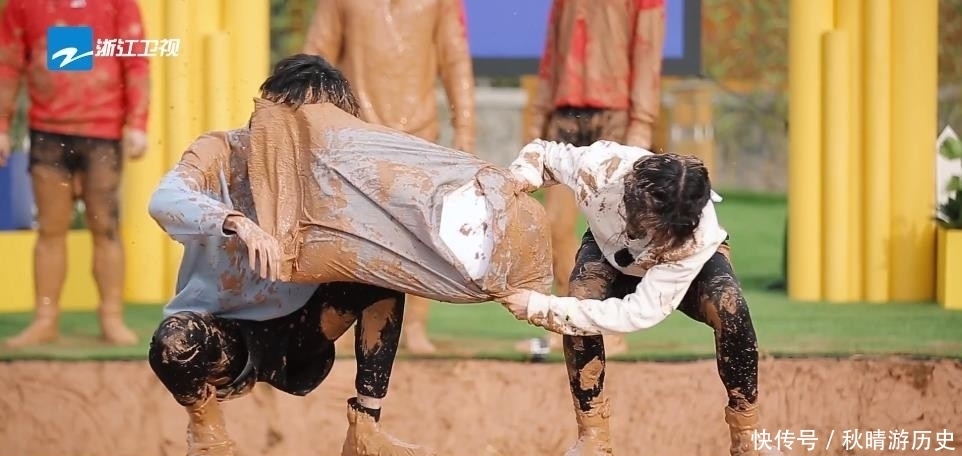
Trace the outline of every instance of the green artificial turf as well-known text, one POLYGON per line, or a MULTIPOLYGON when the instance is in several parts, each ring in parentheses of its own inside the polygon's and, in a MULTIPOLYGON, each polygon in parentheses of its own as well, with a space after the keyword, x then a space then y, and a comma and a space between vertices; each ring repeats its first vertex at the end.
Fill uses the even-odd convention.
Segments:
MULTIPOLYGON (((745 287, 763 356, 814 356, 885 355, 890 354, 962 358, 962 312, 944 310, 932 303, 856 304, 801 303, 789 301, 783 293, 765 291, 763 286, 781 278, 782 248, 786 208, 783 197, 721 192, 726 200, 718 206, 721 220, 730 233, 736 272, 745 287)), ((522 339, 544 335, 543 331, 516 320, 495 303, 472 305, 436 305, 431 309, 429 332, 440 350, 439 357, 464 357, 506 359, 522 359, 523 355, 514 352, 513 346, 522 339)), ((98 328, 94 313, 67 313, 62 318, 63 339, 52 345, 19 350, 0 348, 0 359, 144 359, 149 337, 161 317, 161 307, 156 305, 130 305, 126 320, 142 338, 140 345, 132 347, 106 347, 97 340, 98 328)), ((618 359, 673 360, 709 358, 715 353, 711 329, 677 312, 655 328, 628 335, 631 351, 618 359)), ((30 314, 5 314, 0 320, 0 338, 14 334, 29 322, 30 314)), ((560 353, 554 353, 548 359, 560 360, 560 353)), ((578 234, 585 229, 583 220, 578 234)))

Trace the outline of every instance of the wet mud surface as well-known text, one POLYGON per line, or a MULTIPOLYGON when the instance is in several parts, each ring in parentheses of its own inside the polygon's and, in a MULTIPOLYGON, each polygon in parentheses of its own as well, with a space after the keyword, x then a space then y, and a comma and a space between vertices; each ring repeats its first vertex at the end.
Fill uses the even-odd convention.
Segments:
MULTIPOLYGON (((954 433, 954 450, 962 453, 962 363, 955 361, 913 361, 897 359, 829 360, 761 360, 759 386, 762 425, 768 432, 813 430, 818 439, 814 452, 796 443, 786 455, 855 455, 954 454, 935 450, 935 433, 946 429, 954 433), (846 453, 841 438, 843 430, 932 431, 930 451, 892 450, 858 450, 846 453), (825 451, 826 439, 834 429, 834 440, 825 451)), ((389 394, 383 403, 382 429, 405 441, 427 445, 443 456, 560 456, 575 440, 576 426, 564 365, 476 361, 398 361, 389 394)), ((145 361, 131 362, 12 362, 0 364, 0 454, 21 456, 62 455, 107 456, 184 455, 187 416, 155 378, 145 361)), ((688 363, 608 363, 606 382, 612 409, 611 430, 615 455, 671 455, 714 456, 728 454, 728 436, 723 409, 728 401, 713 360, 688 363)), ((229 430, 243 455, 338 455, 347 430, 346 400, 354 395, 354 362, 339 358, 328 380, 306 398, 293 397, 258 384, 251 395, 223 404, 229 430)))

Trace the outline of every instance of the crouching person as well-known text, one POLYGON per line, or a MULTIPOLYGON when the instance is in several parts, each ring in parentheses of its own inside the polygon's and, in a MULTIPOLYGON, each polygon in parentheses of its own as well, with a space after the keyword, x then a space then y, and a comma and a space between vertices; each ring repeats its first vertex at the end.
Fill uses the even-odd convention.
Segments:
MULTIPOLYGON (((315 389, 331 371, 335 355, 334 341, 356 322, 357 396, 348 400, 349 429, 341 453, 345 456, 427 455, 431 452, 396 440, 378 429, 381 401, 385 397, 402 325, 404 293, 358 283, 295 284, 276 281, 280 252, 277 241, 258 226, 248 177, 249 128, 204 134, 191 145, 175 168, 166 175, 150 200, 149 213, 162 228, 185 247, 174 298, 165 306, 164 317, 150 344, 149 361, 154 373, 188 414, 187 455, 232 455, 236 452, 218 403, 247 394, 257 382, 264 382, 281 391, 302 397, 315 389), (374 331, 379 337, 363 337, 374 331)), ((295 106, 304 103, 332 102, 348 112, 357 112, 357 103, 343 75, 319 57, 298 55, 280 61, 261 88, 263 98, 295 106)))

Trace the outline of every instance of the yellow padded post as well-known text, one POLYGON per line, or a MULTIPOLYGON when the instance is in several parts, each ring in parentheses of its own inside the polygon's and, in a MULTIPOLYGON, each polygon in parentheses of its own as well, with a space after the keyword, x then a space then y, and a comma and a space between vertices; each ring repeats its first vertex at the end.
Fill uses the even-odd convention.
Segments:
POLYGON ((835 11, 835 29, 846 32, 848 77, 844 95, 848 98, 849 127, 847 135, 849 144, 844 153, 850 154, 848 172, 848 191, 842 194, 847 196, 850 213, 847 238, 849 241, 845 247, 848 252, 846 259, 849 277, 854 287, 852 300, 860 300, 864 299, 863 283, 864 279, 862 245, 859 241, 864 231, 863 213, 860 209, 864 204, 865 197, 863 193, 863 156, 862 139, 863 119, 861 99, 862 95, 861 89, 862 85, 861 58, 863 52, 862 31, 864 19, 861 0, 836 0, 835 11))
POLYGON ((232 124, 236 126, 246 125, 253 109, 252 99, 259 95, 259 87, 269 73, 270 57, 269 17, 270 11, 268 0, 243 0, 239 2, 230 2, 233 6, 225 9, 226 30, 229 36, 232 87, 232 124))
POLYGON ((853 170, 852 155, 849 150, 851 130, 851 100, 848 96, 850 67, 848 32, 836 30, 823 35, 822 96, 823 113, 822 124, 822 232, 823 236, 822 253, 823 260, 822 277, 824 299, 833 302, 845 302, 857 299, 856 288, 850 264, 850 246, 853 242, 849 227, 855 215, 851 204, 849 180, 853 170))
POLYGON ((864 78, 861 84, 864 126, 862 132, 865 158, 860 165, 864 173, 863 237, 862 242, 864 281, 864 299, 870 302, 888 302, 890 295, 889 284, 892 258, 888 240, 891 232, 890 188, 891 160, 890 138, 891 104, 891 16, 892 0, 863 0, 864 21, 863 36, 862 73, 871 77, 864 78))
POLYGON ((789 89, 791 102, 789 108, 790 131, 789 136, 789 197, 788 294, 794 300, 817 300, 821 298, 821 247, 822 243, 820 214, 821 192, 821 78, 821 35, 832 28, 834 20, 834 4, 832 0, 790 0, 789 52, 789 89))
MULTIPOLYGON (((165 257, 167 245, 166 236, 148 215, 147 208, 150 196, 164 173, 167 163, 165 155, 164 129, 166 109, 164 85, 165 66, 170 59, 176 61, 177 57, 156 57, 149 57, 150 71, 150 104, 147 134, 149 147, 144 156, 139 160, 126 162, 123 179, 121 232, 124 240, 126 262, 124 300, 129 302, 158 303, 165 299, 165 289, 170 286, 165 281, 165 267, 156 259, 165 257)), ((166 37, 162 0, 139 0, 147 39, 161 40, 166 37)))
POLYGON ((897 301, 930 301, 935 297, 936 229, 934 218, 935 188, 935 141, 937 137, 937 55, 938 0, 893 0, 892 25, 892 69, 891 172, 892 230, 890 239, 892 256, 890 280, 891 299, 897 301))
POLYGON ((204 69, 203 73, 204 89, 205 131, 217 131, 229 129, 235 127, 231 123, 231 108, 230 91, 225 88, 231 87, 230 74, 228 35, 223 32, 214 32, 206 35, 204 41, 204 69))

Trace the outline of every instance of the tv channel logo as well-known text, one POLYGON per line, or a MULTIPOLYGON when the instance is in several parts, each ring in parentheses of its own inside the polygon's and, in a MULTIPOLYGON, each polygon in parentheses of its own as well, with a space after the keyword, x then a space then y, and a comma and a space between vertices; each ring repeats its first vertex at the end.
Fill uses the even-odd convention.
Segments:
POLYGON ((94 38, 93 29, 88 26, 51 26, 47 32, 47 69, 53 71, 89 71, 93 68, 94 58, 94 38))

